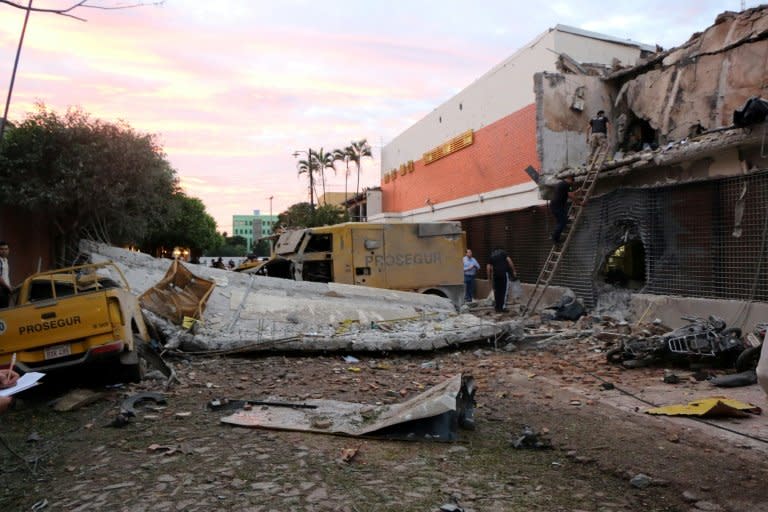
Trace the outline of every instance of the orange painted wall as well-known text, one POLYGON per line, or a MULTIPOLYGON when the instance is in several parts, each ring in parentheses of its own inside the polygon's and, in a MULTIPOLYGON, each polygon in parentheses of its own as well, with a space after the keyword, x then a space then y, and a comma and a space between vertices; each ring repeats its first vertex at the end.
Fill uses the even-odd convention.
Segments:
MULTIPOLYGON (((427 197, 435 204, 526 182, 531 179, 523 170, 530 165, 539 170, 540 164, 536 149, 536 105, 531 104, 474 133, 474 144, 426 166, 421 158, 414 163, 414 171, 403 175, 396 173, 396 179, 381 183, 383 212, 401 212, 424 207, 427 197)), ((432 149, 425 147, 425 152, 432 149)))

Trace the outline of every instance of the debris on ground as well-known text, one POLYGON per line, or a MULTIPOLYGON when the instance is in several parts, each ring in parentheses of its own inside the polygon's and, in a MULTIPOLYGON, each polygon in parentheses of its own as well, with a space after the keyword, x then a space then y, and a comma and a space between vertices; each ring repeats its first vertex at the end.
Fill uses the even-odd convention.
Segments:
POLYGON ((755 370, 746 370, 748 371, 727 375, 722 375, 708 380, 713 385, 719 387, 738 387, 752 385, 757 383, 757 375, 755 370))
POLYGON ((644 412, 654 415, 712 417, 747 417, 751 414, 761 414, 761 408, 751 404, 731 399, 719 397, 713 397, 693 401, 683 405, 677 404, 649 409, 644 412))
POLYGON ((282 402, 278 405, 262 405, 256 409, 241 410, 220 420, 224 423, 241 426, 274 429, 337 434, 393 439, 445 441, 455 441, 458 437, 458 428, 474 429, 475 384, 472 377, 459 374, 401 404, 387 405, 372 405, 330 400, 308 400, 297 407, 293 407, 282 402))
POLYGON ((178 325, 184 326, 185 317, 191 320, 197 320, 201 318, 207 301, 215 286, 215 282, 211 280, 202 278, 194 274, 177 260, 173 260, 166 273, 161 280, 139 296, 139 301, 142 307, 178 325))
POLYGON ((513 440, 511 444, 513 448, 520 449, 551 449, 552 445, 551 441, 537 433, 528 425, 524 425, 520 435, 513 440))
POLYGON ((61 397, 57 399, 53 406, 53 409, 60 412, 72 411, 95 402, 103 397, 103 393, 98 392, 88 389, 79 388, 71 390, 61 397))

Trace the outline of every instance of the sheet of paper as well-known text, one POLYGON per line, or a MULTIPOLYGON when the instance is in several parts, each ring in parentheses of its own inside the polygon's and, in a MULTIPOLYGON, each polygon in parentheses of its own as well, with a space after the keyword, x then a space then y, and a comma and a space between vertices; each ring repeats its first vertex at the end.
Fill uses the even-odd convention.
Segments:
POLYGON ((21 376, 13 387, 2 389, 0 389, 0 396, 10 396, 35 386, 38 382, 45 374, 38 372, 29 372, 21 376))

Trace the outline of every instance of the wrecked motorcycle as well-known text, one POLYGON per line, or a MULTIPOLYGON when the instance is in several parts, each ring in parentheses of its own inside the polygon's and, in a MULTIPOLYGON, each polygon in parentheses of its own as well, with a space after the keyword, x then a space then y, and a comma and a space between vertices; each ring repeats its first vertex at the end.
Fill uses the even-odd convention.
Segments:
POLYGON ((752 332, 747 334, 744 339, 744 350, 741 352, 736 360, 736 369, 740 372, 756 369, 761 353, 762 346, 765 341, 768 330, 768 322, 764 322, 757 324, 752 332))
POLYGON ((664 334, 644 337, 636 337, 625 340, 622 345, 607 352, 607 360, 612 363, 620 363, 628 367, 645 366, 659 361, 676 362, 709 362, 732 366, 744 347, 741 338, 741 328, 726 328, 725 321, 711 314, 707 319, 690 316, 680 317, 690 323, 664 334))

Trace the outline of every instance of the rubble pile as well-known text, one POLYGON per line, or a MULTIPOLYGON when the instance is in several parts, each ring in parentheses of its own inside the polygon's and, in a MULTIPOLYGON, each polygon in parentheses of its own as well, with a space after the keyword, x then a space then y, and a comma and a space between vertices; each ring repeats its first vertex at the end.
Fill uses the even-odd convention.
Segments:
MULTIPOLYGON (((506 336, 522 338, 522 326, 517 322, 494 322, 468 314, 457 315, 453 304, 447 299, 436 296, 333 283, 298 282, 289 280, 237 273, 199 265, 188 265, 189 269, 200 278, 216 282, 201 319, 184 328, 154 315, 149 315, 164 339, 166 348, 195 352, 224 352, 274 350, 343 350, 347 351, 418 350, 434 350, 463 343, 506 336)), ((165 277, 170 261, 91 242, 82 242, 80 251, 91 254, 92 261, 113 260, 125 275, 134 293, 141 294, 165 277)))

